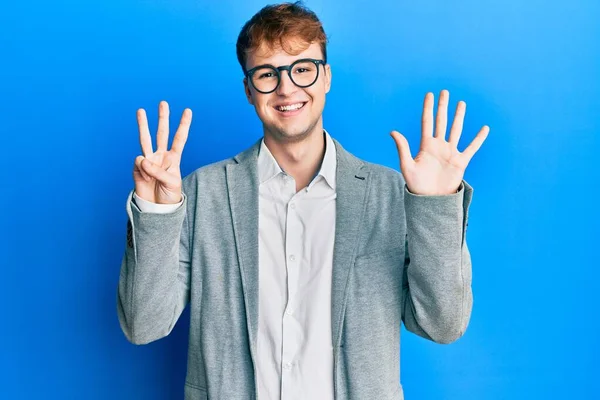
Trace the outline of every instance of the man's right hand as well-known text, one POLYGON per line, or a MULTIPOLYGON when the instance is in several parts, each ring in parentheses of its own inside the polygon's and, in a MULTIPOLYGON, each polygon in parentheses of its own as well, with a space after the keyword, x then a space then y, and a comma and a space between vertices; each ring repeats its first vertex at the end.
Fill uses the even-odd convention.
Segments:
POLYGON ((181 121, 173 140, 170 150, 167 150, 169 134, 169 107, 167 101, 161 101, 159 105, 159 117, 156 143, 157 148, 154 153, 146 114, 144 109, 138 109, 137 115, 140 143, 143 155, 138 156, 135 161, 133 176, 135 184, 135 193, 142 199, 159 204, 176 204, 182 200, 182 181, 180 169, 181 155, 187 139, 192 118, 192 113, 190 109, 185 109, 182 115, 181 121))

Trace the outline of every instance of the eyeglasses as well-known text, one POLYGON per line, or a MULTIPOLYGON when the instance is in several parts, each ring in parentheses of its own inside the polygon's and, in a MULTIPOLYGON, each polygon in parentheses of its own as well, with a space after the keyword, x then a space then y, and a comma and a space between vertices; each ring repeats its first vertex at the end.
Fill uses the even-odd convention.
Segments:
POLYGON ((296 61, 290 65, 276 67, 270 64, 257 66, 247 71, 246 76, 256 90, 261 93, 266 94, 274 92, 280 84, 281 80, 281 72, 285 70, 294 84, 301 88, 311 87, 317 80, 319 75, 319 65, 326 65, 325 61, 316 59, 304 58, 296 61))

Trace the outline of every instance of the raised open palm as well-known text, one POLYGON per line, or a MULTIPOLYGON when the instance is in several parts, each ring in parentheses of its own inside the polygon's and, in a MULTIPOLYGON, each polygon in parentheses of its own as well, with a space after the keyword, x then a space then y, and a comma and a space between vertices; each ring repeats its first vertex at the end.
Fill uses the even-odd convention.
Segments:
POLYGON ((455 193, 459 187, 464 175, 465 169, 473 156, 481 146, 489 133, 489 126, 483 126, 477 135, 463 152, 459 152, 457 147, 462 131, 466 107, 466 103, 461 100, 458 104, 448 140, 446 142, 447 114, 449 95, 448 90, 442 90, 440 94, 434 134, 433 111, 434 97, 433 93, 427 93, 425 97, 422 118, 422 135, 420 149, 416 157, 412 158, 408 142, 405 137, 396 131, 392 131, 391 135, 395 140, 400 158, 400 168, 410 192, 421 195, 445 195, 455 193))
POLYGON ((167 101, 161 101, 159 105, 159 115, 156 142, 157 148, 154 152, 145 109, 138 109, 137 116, 140 143, 143 155, 136 157, 133 173, 135 185, 135 192, 141 199, 160 204, 175 204, 181 201, 182 181, 180 169, 181 156, 187 139, 192 118, 192 113, 190 109, 185 109, 178 128, 172 142, 171 149, 167 150, 169 135, 169 107, 167 101))

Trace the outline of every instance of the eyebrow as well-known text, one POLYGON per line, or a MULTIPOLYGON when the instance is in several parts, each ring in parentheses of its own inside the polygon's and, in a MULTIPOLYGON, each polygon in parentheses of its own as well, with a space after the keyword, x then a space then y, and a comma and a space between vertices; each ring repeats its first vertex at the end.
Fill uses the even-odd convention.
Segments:
POLYGON ((294 60, 287 64, 276 66, 272 64, 260 64, 247 69, 247 71, 260 67, 271 67, 276 69, 283 66, 289 66, 293 64, 295 62, 299 60, 308 59, 312 59, 319 60, 319 58, 318 58, 306 56, 305 57, 301 57, 294 60))

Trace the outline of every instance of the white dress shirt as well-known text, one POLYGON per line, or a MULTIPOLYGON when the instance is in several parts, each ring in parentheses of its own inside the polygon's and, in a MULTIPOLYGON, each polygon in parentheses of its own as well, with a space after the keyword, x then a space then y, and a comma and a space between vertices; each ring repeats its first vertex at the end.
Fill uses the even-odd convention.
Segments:
MULTIPOLYGON (((281 169, 263 140, 258 154, 259 198, 259 313, 257 343, 256 378, 258 395, 261 400, 294 400, 298 399, 333 400, 333 354, 331 324, 331 289, 336 207, 336 157, 335 144, 325 130, 326 149, 320 170, 308 186, 296 193, 296 180, 281 169)), ((134 200, 142 212, 172 212, 182 204, 162 205, 146 201, 134 195, 134 200)))

